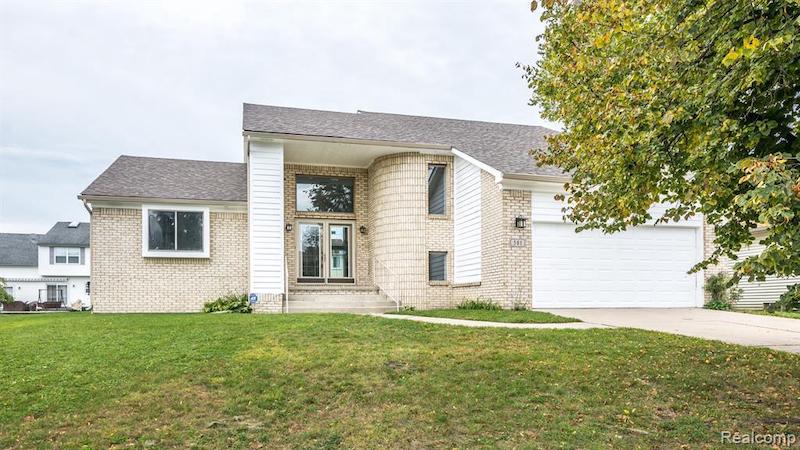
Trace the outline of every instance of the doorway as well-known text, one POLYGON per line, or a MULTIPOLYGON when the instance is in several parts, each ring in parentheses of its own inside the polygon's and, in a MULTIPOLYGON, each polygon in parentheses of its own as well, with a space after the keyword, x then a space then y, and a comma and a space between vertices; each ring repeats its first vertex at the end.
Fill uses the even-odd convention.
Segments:
POLYGON ((298 254, 297 275, 297 283, 354 283, 354 249, 353 223, 329 221, 298 221, 297 250, 298 254))

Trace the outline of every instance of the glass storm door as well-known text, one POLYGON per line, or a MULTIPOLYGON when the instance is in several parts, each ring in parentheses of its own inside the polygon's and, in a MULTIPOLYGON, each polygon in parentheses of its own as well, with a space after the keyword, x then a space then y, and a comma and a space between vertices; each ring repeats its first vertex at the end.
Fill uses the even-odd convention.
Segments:
POLYGON ((298 282, 311 283, 354 283, 352 250, 353 246, 353 224, 336 224, 324 222, 299 222, 298 227, 298 282))
POLYGON ((329 253, 330 257, 328 278, 341 280, 344 279, 352 278, 351 269, 351 256, 350 252, 351 242, 351 225, 332 224, 328 226, 329 230, 329 253))
POLYGON ((299 240, 298 245, 299 251, 298 278, 304 281, 315 282, 323 282, 322 252, 323 224, 319 223, 300 223, 298 237, 299 240))

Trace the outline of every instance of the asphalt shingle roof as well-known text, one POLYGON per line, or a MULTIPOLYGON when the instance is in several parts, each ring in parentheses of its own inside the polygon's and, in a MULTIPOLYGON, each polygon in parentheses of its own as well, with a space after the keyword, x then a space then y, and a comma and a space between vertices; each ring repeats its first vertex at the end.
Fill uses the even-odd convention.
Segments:
POLYGON ((244 103, 243 127, 245 131, 398 142, 413 144, 443 145, 452 147, 506 174, 528 174, 561 176, 565 173, 559 168, 537 166, 528 151, 535 148, 546 148, 545 136, 556 134, 557 131, 538 126, 521 125, 361 111, 357 113, 346 113, 250 104, 244 103))
POLYGON ((191 200, 232 201, 243 202, 247 200, 247 181, 246 164, 242 163, 219 162, 145 157, 138 157, 123 155, 115 161, 81 193, 82 196, 103 197, 125 197, 191 200))
POLYGON ((36 234, 0 233, 0 266, 38 266, 38 253, 37 242, 44 235, 36 234))
POLYGON ((57 222, 48 232, 39 239, 39 245, 47 245, 51 246, 56 245, 78 247, 89 247, 90 243, 90 223, 80 222, 74 228, 69 226, 71 222, 57 222))

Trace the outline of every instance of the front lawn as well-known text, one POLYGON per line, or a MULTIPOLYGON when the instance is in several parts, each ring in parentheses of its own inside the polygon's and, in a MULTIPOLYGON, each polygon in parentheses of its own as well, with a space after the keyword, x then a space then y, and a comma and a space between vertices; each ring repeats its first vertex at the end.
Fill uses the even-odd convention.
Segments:
POLYGON ((533 330, 455 327, 353 315, 98 315, 71 313, 63 314, 0 316, 0 448, 188 448, 431 448, 507 447, 570 448, 694 448, 718 446, 720 430, 766 433, 796 432, 800 399, 800 355, 631 329, 533 330))
POLYGON ((545 312, 524 310, 520 311, 508 310, 446 309, 439 309, 435 310, 407 311, 391 312, 390 314, 412 315, 417 316, 483 321, 511 323, 559 323, 580 322, 580 320, 573 318, 564 317, 545 312))
POLYGON ((738 310, 734 312, 742 312, 752 314, 779 317, 796 319, 800 319, 800 311, 777 311, 771 312, 763 310, 738 310))

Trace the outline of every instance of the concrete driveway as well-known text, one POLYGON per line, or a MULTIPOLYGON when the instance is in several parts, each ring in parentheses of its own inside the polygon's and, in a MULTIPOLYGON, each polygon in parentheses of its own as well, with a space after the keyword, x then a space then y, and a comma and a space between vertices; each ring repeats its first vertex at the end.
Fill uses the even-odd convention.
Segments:
POLYGON ((716 340, 748 346, 761 346, 794 353, 800 353, 800 320, 767 316, 693 308, 659 309, 612 309, 546 309, 545 311, 564 316, 577 318, 585 322, 616 327, 629 327, 716 340))

